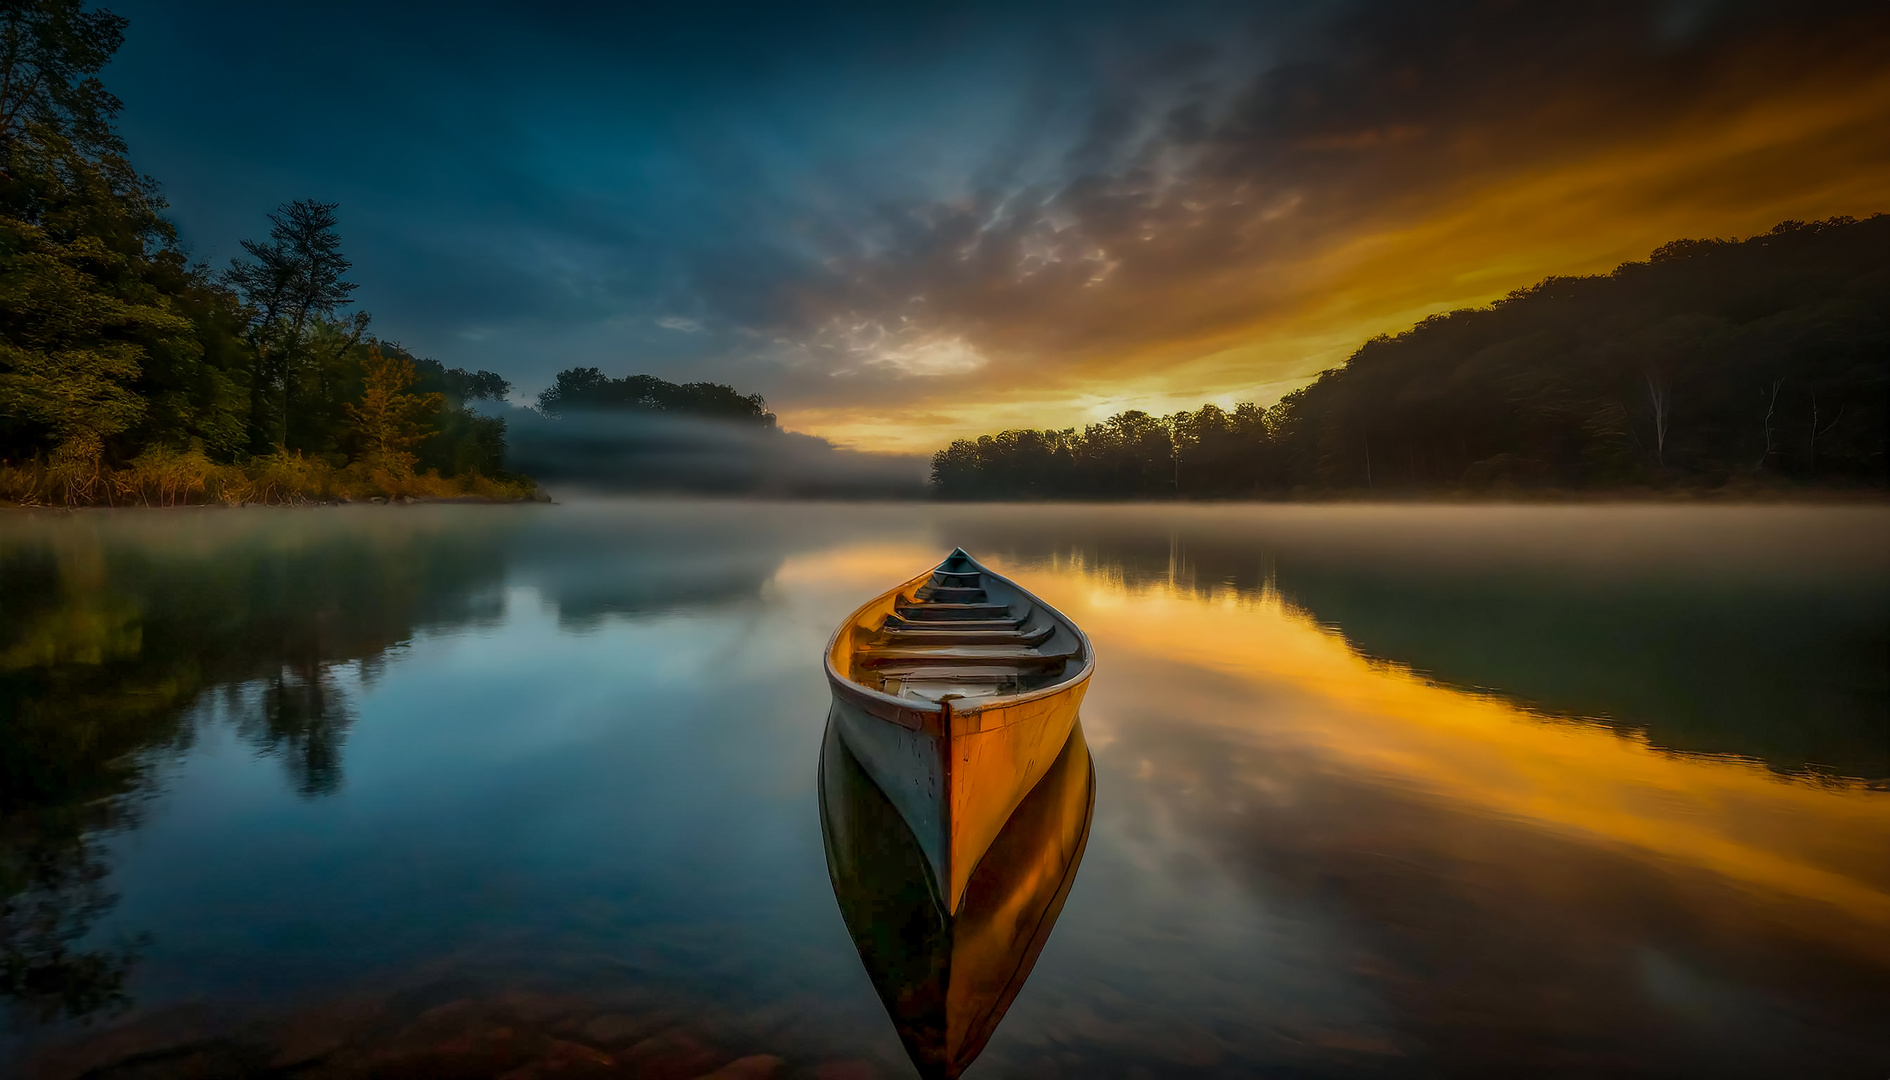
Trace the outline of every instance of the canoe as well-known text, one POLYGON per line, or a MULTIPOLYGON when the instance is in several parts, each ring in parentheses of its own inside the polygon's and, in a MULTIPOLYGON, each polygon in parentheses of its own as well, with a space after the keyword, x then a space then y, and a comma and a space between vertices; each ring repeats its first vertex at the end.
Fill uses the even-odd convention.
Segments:
POLYGON ((1094 767, 1079 722, 1042 778, 1007 821, 970 878, 959 913, 947 918, 934 899, 927 862, 902 818, 830 724, 822 747, 819 785, 822 831, 830 878, 844 920, 871 981, 921 1077, 957 1078, 982 1051, 1027 979, 1062 910, 1086 847, 1094 806, 1094 767))
POLYGON ((1074 623, 1014 582, 987 569, 959 547, 937 566, 864 604, 841 624, 829 642, 825 663, 834 701, 833 720, 848 748, 901 814, 923 851, 945 914, 957 912, 969 876, 1000 829, 1066 744, 1095 663, 1090 641, 1074 623))

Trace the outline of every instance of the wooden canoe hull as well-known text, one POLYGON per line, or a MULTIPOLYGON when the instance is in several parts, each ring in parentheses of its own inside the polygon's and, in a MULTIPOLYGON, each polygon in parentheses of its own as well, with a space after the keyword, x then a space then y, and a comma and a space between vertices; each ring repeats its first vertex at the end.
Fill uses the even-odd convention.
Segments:
POLYGON ((957 911, 967 882, 989 845, 1068 740, 1094 668, 1093 652, 1086 637, 1071 621, 1014 582, 979 566, 978 570, 995 587, 1047 613, 1078 658, 1067 676, 1053 685, 1030 692, 936 702, 894 697, 850 679, 855 636, 871 633, 899 604, 933 576, 930 570, 869 601, 843 622, 828 645, 826 668, 834 698, 833 723, 857 760, 900 812, 926 856, 945 912, 957 911))
POLYGON ((966 714, 951 713, 947 731, 915 730, 887 720, 839 686, 834 693, 833 721, 851 752, 901 814, 927 858, 944 910, 956 912, 975 867, 1012 813, 1037 784, 1071 734, 1087 685, 1086 679, 1057 694, 966 714))
POLYGON ((822 830, 830 876, 843 917, 869 976, 921 1077, 957 1077, 979 1055, 1028 977, 1065 903, 1086 846, 1094 804, 1094 772, 1080 724, 1074 726, 1035 788, 1004 825, 969 882, 961 910, 949 916, 939 906, 928 863, 898 811, 851 752, 834 723, 822 743, 819 790, 822 830))

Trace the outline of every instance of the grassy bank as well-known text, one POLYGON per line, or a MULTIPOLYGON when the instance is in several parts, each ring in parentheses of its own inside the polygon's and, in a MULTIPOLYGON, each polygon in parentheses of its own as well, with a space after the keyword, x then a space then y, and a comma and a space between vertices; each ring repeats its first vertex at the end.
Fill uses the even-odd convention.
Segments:
POLYGON ((529 500, 536 487, 530 479, 488 477, 475 473, 443 478, 436 472, 375 468, 359 461, 340 469, 321 459, 284 451, 238 464, 217 464, 199 451, 147 450, 120 468, 88 461, 61 460, 58 455, 21 464, 0 463, 0 504, 77 507, 85 506, 294 505, 375 498, 529 500))

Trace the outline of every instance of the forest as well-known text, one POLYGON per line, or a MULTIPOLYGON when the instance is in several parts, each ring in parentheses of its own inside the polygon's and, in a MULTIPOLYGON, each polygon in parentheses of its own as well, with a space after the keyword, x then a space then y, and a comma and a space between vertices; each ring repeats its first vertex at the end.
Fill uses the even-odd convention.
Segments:
POLYGON ((270 215, 267 237, 242 241, 245 254, 220 271, 188 259, 154 180, 135 169, 114 123, 122 106, 97 77, 124 41, 126 18, 70 0, 37 0, 0 9, 0 502, 65 505, 206 502, 286 503, 369 497, 528 497, 531 481, 504 473, 505 421, 473 411, 474 401, 502 399, 510 386, 496 374, 448 368, 374 336, 367 311, 355 309, 334 203, 292 199, 270 215))
POLYGON ((1549 278, 1482 308, 1439 314, 1402 333, 1369 340, 1346 361, 1267 409, 1251 403, 1157 416, 1131 410, 1079 430, 1016 430, 956 441, 933 458, 932 485, 937 496, 962 499, 1302 497, 1548 491, 1884 489, 1890 370, 1890 214, 1788 223, 1746 240, 1680 240, 1604 275, 1549 278))
POLYGON ((742 395, 730 386, 705 382, 677 384, 644 373, 611 379, 595 367, 567 369, 558 373, 552 386, 536 396, 539 412, 553 419, 561 418, 567 413, 590 412, 628 412, 667 413, 770 429, 776 428, 776 418, 760 394, 742 395))
POLYGON ((593 367, 575 367, 559 372, 552 385, 537 396, 535 409, 516 408, 509 413, 510 462, 550 485, 600 492, 676 492, 777 497, 919 498, 925 495, 923 457, 853 452, 814 436, 783 430, 760 394, 743 394, 728 385, 706 382, 678 384, 645 373, 612 378, 593 367))

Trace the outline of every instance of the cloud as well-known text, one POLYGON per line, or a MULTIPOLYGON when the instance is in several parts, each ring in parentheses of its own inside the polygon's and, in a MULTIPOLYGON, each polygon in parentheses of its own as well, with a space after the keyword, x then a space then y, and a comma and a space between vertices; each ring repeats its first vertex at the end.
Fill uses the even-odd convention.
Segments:
POLYGON ((825 366, 831 375, 851 375, 863 369, 877 369, 900 376, 931 377, 968 374, 985 366, 989 360, 959 336, 934 334, 923 329, 906 316, 892 327, 873 319, 834 317, 805 343, 786 342, 807 360, 825 366))
POLYGON ((851 418, 814 392, 777 403, 784 419, 838 435, 899 430, 916 440, 989 430, 991 416, 1026 398, 1047 427, 1096 418, 1083 399, 1200 400, 1230 394, 1266 400, 1339 360, 1367 337, 1454 307, 1484 302, 1548 274, 1604 270, 1677 236, 1759 232, 1781 219, 1890 209, 1890 14, 1864 5, 1822 4, 1784 9, 1683 5, 1687 34, 1674 35, 1672 5, 1406 5, 1374 2, 1343 6, 1332 17, 1284 32, 1241 79, 1186 88, 1149 73, 1143 86, 1098 93, 1060 176, 967 198, 878 208, 864 243, 828 254, 821 275, 796 284, 803 326, 775 328, 777 336, 819 343, 833 327, 897 327, 909 339, 952 342, 985 361, 977 387, 913 385, 902 401, 914 424, 876 412, 851 418), (1098 382, 1129 392, 1095 395, 1098 382))
POLYGON ((1780 220, 1890 210, 1890 13, 1881 3, 1605 0, 1579 5, 1361 0, 1322 4, 956 5, 949 11, 813 6, 758 8, 743 18, 490 6, 468 20, 399 5, 364 5, 346 15, 364 48, 339 60, 292 16, 159 9, 128 0, 134 22, 125 58, 108 70, 140 165, 166 178, 184 230, 210 256, 263 229, 262 211, 290 197, 340 198, 347 246, 382 331, 454 365, 500 370, 527 394, 570 365, 717 381, 764 393, 787 425, 859 445, 920 451, 998 425, 1069 426, 1118 410, 1278 397, 1375 334, 1557 274, 1604 270, 1678 236, 1756 234, 1780 220))

